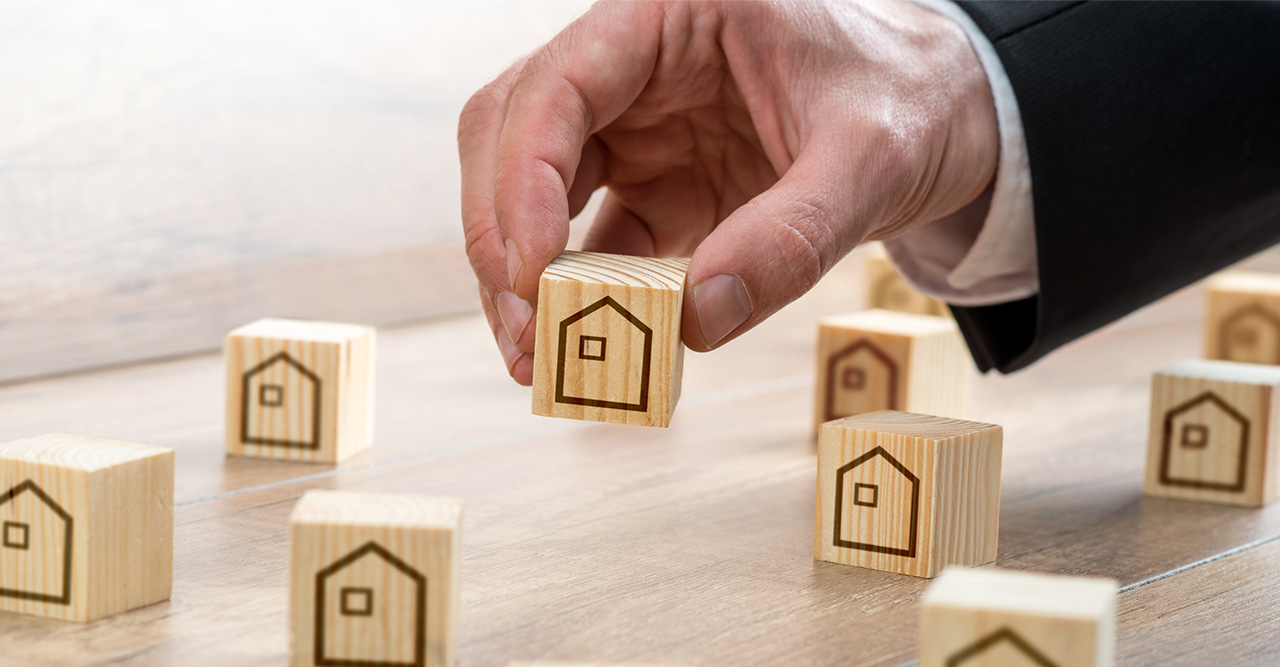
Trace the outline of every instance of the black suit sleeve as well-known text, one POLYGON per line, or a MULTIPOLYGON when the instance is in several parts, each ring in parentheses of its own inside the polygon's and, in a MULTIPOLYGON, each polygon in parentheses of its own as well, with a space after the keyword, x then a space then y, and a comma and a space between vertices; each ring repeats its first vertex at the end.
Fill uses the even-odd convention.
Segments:
POLYGON ((1280 242, 1280 3, 1203 2, 959 2, 993 44, 1012 83, 1024 125, 1033 189, 1040 291, 1036 297, 994 306, 952 308, 980 368, 1009 372, 1024 367, 1053 350, 1225 266, 1280 242))

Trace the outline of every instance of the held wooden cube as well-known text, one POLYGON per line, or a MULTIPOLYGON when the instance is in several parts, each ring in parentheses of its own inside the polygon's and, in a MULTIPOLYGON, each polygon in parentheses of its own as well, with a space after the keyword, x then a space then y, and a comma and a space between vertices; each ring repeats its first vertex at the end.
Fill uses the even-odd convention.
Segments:
POLYGON ((1280 435, 1277 425, 1280 414, 1280 367, 1209 360, 1188 360, 1162 370, 1153 376, 1148 451, 1144 492, 1152 496, 1256 507, 1272 502, 1280 493, 1280 435))
POLYGON ((0 610, 85 623, 170 598, 173 568, 173 527, 174 451, 165 448, 60 434, 52 434, 0 444, 0 610))
POLYGON ((963 416, 969 361, 957 327, 951 319, 878 310, 872 310, 825 318, 819 322, 814 422, 815 432, 822 423, 847 416, 881 410, 895 410, 954 417, 963 416))
POLYGON ((337 463, 369 449, 373 436, 374 329, 368 327, 338 323, 265 318, 236 329, 227 336, 224 347, 227 367, 226 446, 228 455, 310 462, 337 463))
POLYGON ((1259 364, 1280 365, 1280 275, 1248 272, 1226 273, 1211 280, 1208 285, 1208 312, 1205 322, 1205 358, 1259 364))
POLYGON ((868 284, 867 308, 944 317, 951 317, 950 308, 943 302, 916 291, 899 273, 882 247, 877 246, 866 250, 866 261, 868 284))
POLYGON ((980 565, 996 558, 999 512, 1002 428, 994 425, 901 412, 881 411, 824 423, 819 442, 814 559, 922 577, 934 577, 946 565, 980 565))
POLYGON ((667 427, 680 394, 684 346, 680 338, 684 278, 688 267, 688 259, 658 259, 583 252, 565 252, 550 264, 540 279, 537 313, 533 386, 533 413, 538 415, 649 426, 667 427))
POLYGON ((1011 665, 1066 667, 1108 667, 1114 664, 1117 583, 1106 579, 1055 576, 990 569, 949 569, 930 585, 924 594, 920 642, 920 667, 975 667, 1011 665))
POLYGON ((290 517, 291 599, 291 664, 295 666, 340 665, 439 667, 455 665, 459 598, 461 504, 456 499, 432 496, 310 491, 299 500, 290 517))

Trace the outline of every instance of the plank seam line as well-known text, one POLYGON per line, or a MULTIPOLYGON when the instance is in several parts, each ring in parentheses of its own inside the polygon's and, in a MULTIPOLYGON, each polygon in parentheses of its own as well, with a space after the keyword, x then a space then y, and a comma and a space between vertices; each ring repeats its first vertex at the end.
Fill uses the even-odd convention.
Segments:
MULTIPOLYGON (((1280 533, 1252 541, 1178 567, 1133 583, 1118 588, 1118 594, 1124 594, 1212 563, 1280 540, 1280 533)), ((912 660, 901 664, 896 667, 914 667, 919 664, 919 660, 912 660)))
MULTIPOLYGON (((419 454, 412 454, 357 466, 337 467, 310 474, 304 475, 175 503, 175 508, 228 498, 248 493, 329 478, 343 473, 360 472, 417 461, 468 450, 479 449, 526 438, 535 438, 578 430, 599 425, 594 422, 573 421, 533 430, 496 435, 443 447, 419 454)), ((769 394, 792 389, 813 382, 813 373, 783 377, 693 397, 684 403, 686 408, 718 404, 753 396, 769 394)))
POLYGON ((1119 589, 1119 593, 1126 593, 1197 568, 1265 545, 1280 540, 1280 534, 1255 540, 1176 568, 1124 586, 1119 589))

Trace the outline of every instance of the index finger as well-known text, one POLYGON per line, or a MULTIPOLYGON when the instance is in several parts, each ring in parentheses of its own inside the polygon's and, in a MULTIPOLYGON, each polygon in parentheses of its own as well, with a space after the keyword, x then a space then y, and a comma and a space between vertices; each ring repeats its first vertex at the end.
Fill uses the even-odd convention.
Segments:
POLYGON ((587 138, 622 114, 639 95, 654 72, 666 13, 660 3, 599 3, 532 56, 512 83, 499 143, 494 195, 494 210, 503 240, 510 283, 515 293, 529 301, 536 300, 538 279, 543 269, 567 247, 569 227, 569 192, 574 184, 587 138))

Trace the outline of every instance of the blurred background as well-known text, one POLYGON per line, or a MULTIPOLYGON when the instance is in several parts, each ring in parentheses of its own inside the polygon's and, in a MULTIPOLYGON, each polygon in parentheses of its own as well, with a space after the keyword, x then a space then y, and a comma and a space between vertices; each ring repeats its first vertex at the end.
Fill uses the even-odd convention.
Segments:
POLYGON ((228 329, 264 315, 392 324, 479 308, 463 248, 455 135, 458 115, 468 96, 515 59, 550 38, 591 4, 588 0, 493 0, 458 2, 339 0, 6 0, 0 7, 0 381, 217 348, 228 329))

